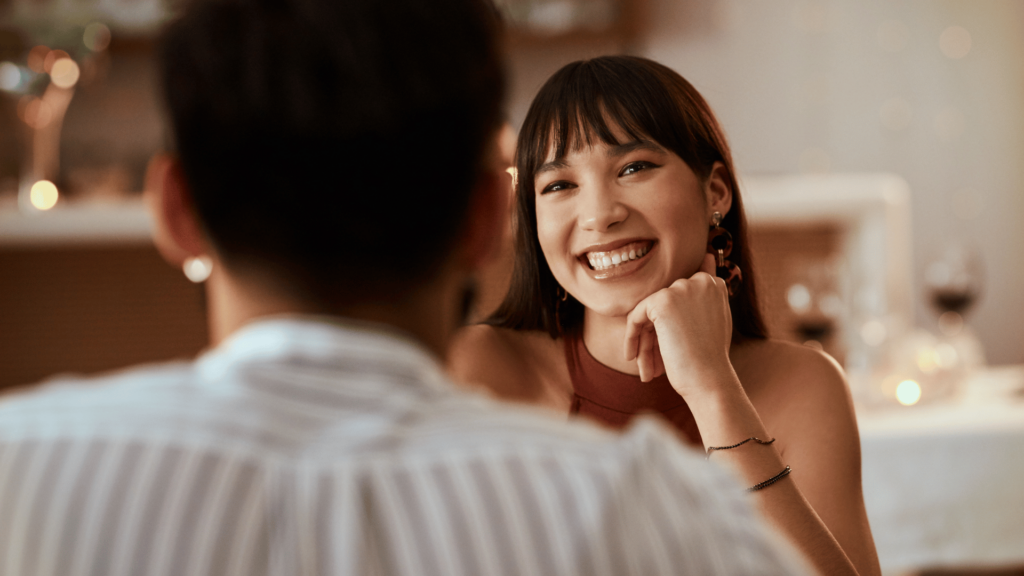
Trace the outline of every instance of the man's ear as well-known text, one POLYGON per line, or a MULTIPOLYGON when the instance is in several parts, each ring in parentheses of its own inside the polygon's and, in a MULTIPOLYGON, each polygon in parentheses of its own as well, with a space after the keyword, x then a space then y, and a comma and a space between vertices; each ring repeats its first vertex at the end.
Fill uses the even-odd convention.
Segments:
POLYGON ((711 213, 720 212, 723 216, 727 214, 731 208, 733 195, 733 191, 728 178, 728 172, 725 166, 722 162, 715 162, 705 185, 706 203, 708 207, 709 217, 711 213))
POLYGON ((467 211, 463 234, 458 245, 459 259, 469 269, 476 270, 484 266, 497 254, 509 223, 511 184, 511 177, 509 173, 494 166, 482 172, 472 193, 467 211))
POLYGON ((181 267, 186 258, 209 255, 209 248, 194 210, 191 194, 180 163, 175 157, 162 153, 152 158, 147 168, 145 199, 153 220, 153 238, 155 246, 163 258, 172 266, 181 267))

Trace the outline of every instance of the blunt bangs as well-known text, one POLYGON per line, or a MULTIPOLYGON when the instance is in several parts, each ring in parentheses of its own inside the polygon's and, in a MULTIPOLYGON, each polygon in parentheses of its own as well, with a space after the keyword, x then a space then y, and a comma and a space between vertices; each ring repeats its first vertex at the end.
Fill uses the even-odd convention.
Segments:
POLYGON ((636 66, 628 56, 615 59, 597 59, 570 64, 555 74, 542 88, 532 105, 520 134, 517 163, 521 183, 532 184, 533 175, 554 151, 554 160, 562 160, 570 152, 593 146, 598 141, 611 146, 623 144, 614 135, 613 128, 618 128, 632 140, 652 140, 674 152, 702 179, 707 177, 714 162, 723 160, 721 154, 712 146, 707 134, 699 134, 702 118, 685 115, 694 108, 691 96, 666 77, 674 76, 685 82, 669 69, 662 70, 648 66, 636 66))

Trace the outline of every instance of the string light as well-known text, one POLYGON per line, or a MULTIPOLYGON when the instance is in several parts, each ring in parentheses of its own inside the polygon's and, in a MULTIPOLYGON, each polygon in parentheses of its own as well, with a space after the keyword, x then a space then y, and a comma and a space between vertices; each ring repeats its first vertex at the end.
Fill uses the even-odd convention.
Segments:
POLYGON ((33 184, 30 190, 30 201, 33 206, 38 209, 44 211, 52 209, 56 204, 59 197, 59 193, 57 187, 51 182, 47 180, 41 180, 33 184))
POLYGON ((916 404, 921 399, 921 387, 915 380, 905 380, 898 385, 896 391, 897 400, 903 405, 908 406, 916 404))
POLYGON ((80 77, 80 69, 76 62, 69 58, 63 58, 58 60, 53 64, 50 74, 52 83, 60 88, 69 89, 75 85, 80 77))
POLYGON ((109 46, 111 39, 111 32, 107 26, 99 22, 93 22, 86 26, 83 35, 83 43, 88 49, 94 52, 100 52, 104 50, 109 46))

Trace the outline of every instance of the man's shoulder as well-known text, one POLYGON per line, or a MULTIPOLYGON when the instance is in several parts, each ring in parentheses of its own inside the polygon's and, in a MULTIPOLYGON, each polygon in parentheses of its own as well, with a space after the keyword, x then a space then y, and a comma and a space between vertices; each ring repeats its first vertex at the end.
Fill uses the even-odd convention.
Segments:
POLYGON ((86 435, 91 426, 101 424, 123 427, 136 420, 142 422, 156 413, 183 410, 189 396, 194 397, 188 385, 192 379, 193 363, 188 361, 176 361, 163 363, 135 366, 96 375, 58 375, 33 385, 17 389, 0 396, 0 438, 12 439, 24 435, 86 435))
POLYGON ((15 388, 0 394, 0 412, 13 413, 27 409, 59 406, 69 402, 99 402, 112 399, 126 399, 125 395, 135 395, 177 385, 187 380, 192 373, 193 363, 188 361, 173 361, 132 366, 112 371, 88 375, 67 373, 55 375, 36 383, 15 388))

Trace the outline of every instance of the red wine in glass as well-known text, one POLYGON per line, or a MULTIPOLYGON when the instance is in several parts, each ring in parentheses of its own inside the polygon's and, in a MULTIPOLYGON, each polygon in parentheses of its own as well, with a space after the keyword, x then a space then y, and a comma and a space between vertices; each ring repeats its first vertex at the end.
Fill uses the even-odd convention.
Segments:
POLYGON ((975 302, 977 295, 976 291, 965 287, 963 288, 939 288, 933 289, 931 294, 932 300, 932 305, 941 312, 954 312, 961 315, 975 302))

